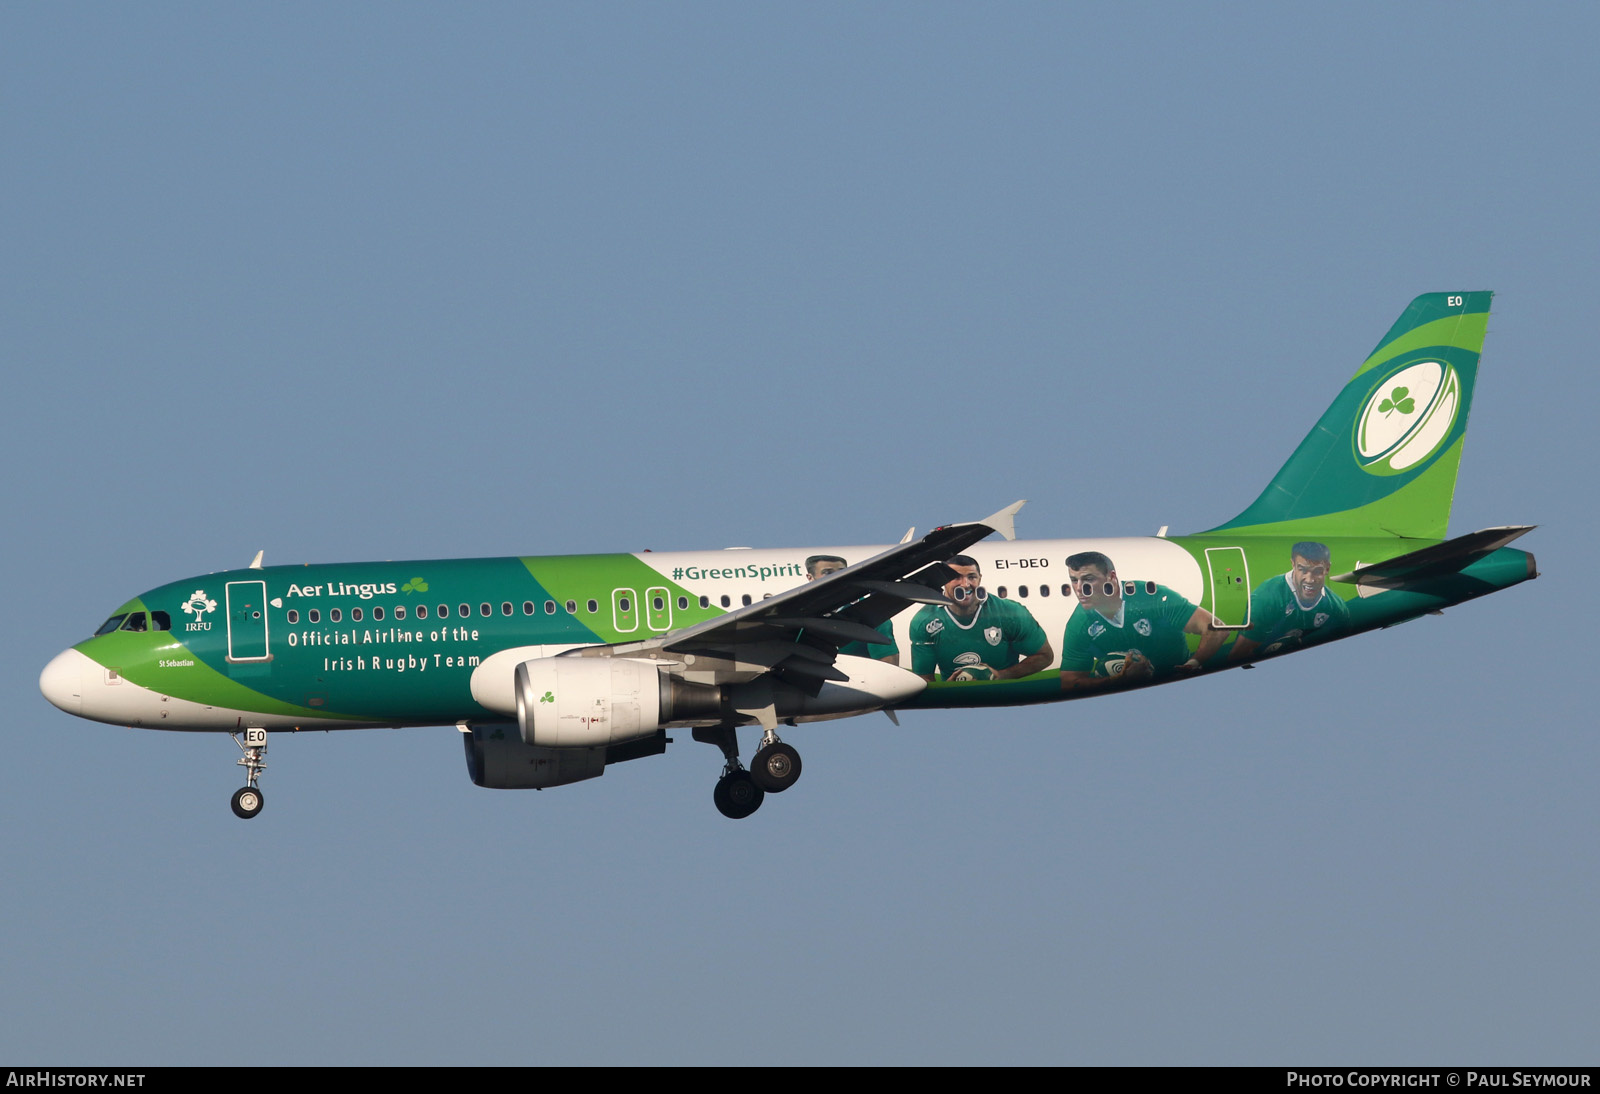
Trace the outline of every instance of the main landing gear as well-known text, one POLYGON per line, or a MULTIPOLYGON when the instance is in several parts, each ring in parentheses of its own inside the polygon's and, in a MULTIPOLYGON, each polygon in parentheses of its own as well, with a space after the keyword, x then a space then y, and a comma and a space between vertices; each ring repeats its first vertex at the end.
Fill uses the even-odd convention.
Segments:
POLYGON ((693 734, 696 740, 718 746, 723 751, 725 762, 722 775, 714 788, 713 799, 718 811, 731 819, 741 819, 754 813, 761 805, 767 793, 780 793, 794 784, 801 772, 801 760, 797 750, 781 741, 771 728, 764 733, 760 747, 752 759, 752 768, 746 771, 739 759, 736 732, 733 725, 694 729, 693 734))
POLYGON ((231 806, 236 816, 242 819, 250 819, 258 815, 264 804, 264 798, 257 784, 261 774, 266 768, 264 757, 267 747, 267 736, 265 728, 246 728, 242 742, 237 734, 229 733, 231 737, 245 755, 236 763, 247 768, 247 784, 232 795, 231 806))

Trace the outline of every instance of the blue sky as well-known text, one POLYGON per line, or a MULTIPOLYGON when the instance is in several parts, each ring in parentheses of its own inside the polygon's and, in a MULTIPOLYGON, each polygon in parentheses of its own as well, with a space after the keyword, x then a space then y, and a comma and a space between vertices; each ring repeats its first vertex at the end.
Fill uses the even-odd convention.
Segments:
POLYGON ((7 353, 4 566, 14 586, 0 676, 16 717, 0 740, 0 1058, 63 1063, 1592 1063, 1600 1017, 1594 730, 1582 589, 1593 565, 1596 376, 1581 338, 1600 290, 1593 8, 1450 5, 1239 5, 356 5, 12 5, 0 19, 0 322, 7 353), (236 751, 226 738, 133 731, 69 719, 38 696, 38 670, 137 591, 266 556, 269 562, 877 542, 1027 498, 1022 535, 1140 534, 1208 528, 1247 505, 1413 295, 1459 289, 1497 291, 1451 530, 1527 522, 1544 579, 1434 617, 1243 673, 1069 706, 860 719, 794 731, 807 765, 803 785, 737 825, 711 809, 717 753, 693 743, 552 793, 489 792, 470 785, 453 728, 275 738, 263 817, 244 825, 228 814, 236 751))

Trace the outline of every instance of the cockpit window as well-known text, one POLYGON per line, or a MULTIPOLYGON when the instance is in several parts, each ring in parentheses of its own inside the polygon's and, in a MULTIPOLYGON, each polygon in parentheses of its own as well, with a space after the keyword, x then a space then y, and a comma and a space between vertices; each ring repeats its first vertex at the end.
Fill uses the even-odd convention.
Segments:
POLYGON ((142 632, 147 630, 147 616, 145 612, 134 612, 128 614, 121 628, 122 630, 134 632, 142 632))
POLYGON ((124 613, 110 617, 95 633, 96 637, 117 631, 127 617, 124 613))
POLYGON ((170 614, 164 611, 151 611, 151 629, 161 631, 170 631, 171 627, 170 614))

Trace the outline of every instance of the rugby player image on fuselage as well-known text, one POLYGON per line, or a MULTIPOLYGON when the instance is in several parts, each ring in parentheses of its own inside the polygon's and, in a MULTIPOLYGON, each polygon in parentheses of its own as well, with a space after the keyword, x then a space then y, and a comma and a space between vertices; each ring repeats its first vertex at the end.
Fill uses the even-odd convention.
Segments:
POLYGON ((1122 583, 1109 557, 1099 552, 1083 552, 1067 557, 1068 574, 1077 603, 1065 629, 1060 681, 1065 692, 1150 683, 1178 673, 1197 673, 1220 648, 1227 635, 1209 611, 1195 606, 1169 587, 1144 583, 1122 583), (1200 644, 1191 657, 1185 635, 1200 635, 1200 644))
POLYGON ((1023 604, 989 595, 983 587, 979 564, 969 556, 957 555, 945 563, 957 575, 942 588, 954 605, 928 605, 916 612, 911 625, 912 670, 932 683, 936 674, 947 683, 1021 678, 1048 668, 1055 654, 1042 628, 1023 604))
POLYGON ((1291 570, 1271 578, 1253 590, 1250 601, 1250 627, 1237 638, 1229 655, 1229 661, 1245 661, 1289 651, 1337 637, 1349 628, 1350 611, 1342 599, 1325 587, 1326 580, 1331 569, 1331 551, 1325 543, 1307 541, 1295 544, 1291 549, 1291 570))
MULTIPOLYGON (((875 629, 885 638, 884 643, 851 642, 840 648, 840 654, 869 657, 892 665, 899 666, 899 650, 893 631, 893 619, 885 621, 875 629)), ((813 581, 845 568, 848 564, 843 557, 830 555, 813 555, 806 558, 804 568, 807 581, 813 581)))

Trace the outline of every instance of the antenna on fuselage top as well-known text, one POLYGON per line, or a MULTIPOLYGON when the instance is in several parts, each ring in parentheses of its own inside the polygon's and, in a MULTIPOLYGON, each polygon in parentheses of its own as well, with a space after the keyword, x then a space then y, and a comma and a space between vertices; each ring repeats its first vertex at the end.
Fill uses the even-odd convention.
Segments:
POLYGON ((264 549, 257 552, 248 568, 258 570, 263 568, 264 549))

